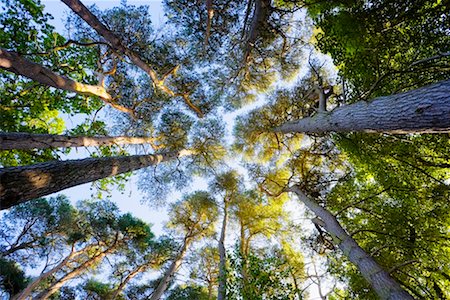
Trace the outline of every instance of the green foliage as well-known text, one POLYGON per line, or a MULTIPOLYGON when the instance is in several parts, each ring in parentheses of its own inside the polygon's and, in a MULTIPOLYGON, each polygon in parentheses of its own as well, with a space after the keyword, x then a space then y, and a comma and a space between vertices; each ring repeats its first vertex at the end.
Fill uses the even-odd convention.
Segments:
POLYGON ((308 6, 308 10, 314 17, 322 32, 317 35, 317 45, 324 53, 330 53, 339 69, 341 76, 350 83, 351 92, 350 99, 354 100, 358 97, 370 98, 420 86, 448 78, 449 59, 444 57, 429 60, 425 59, 444 53, 449 50, 450 40, 447 30, 448 14, 449 7, 447 2, 422 0, 418 1, 402 1, 380 0, 372 1, 369 6, 363 1, 341 1, 311 2, 308 6), (427 60, 419 63, 423 59, 427 60))
POLYGON ((207 293, 203 287, 199 286, 178 286, 171 290, 170 289, 169 296, 166 298, 169 300, 208 300, 210 299, 207 293))
MULTIPOLYGON (((387 269, 392 270, 392 275, 418 297, 433 298, 447 297, 449 293, 448 287, 450 283, 448 276, 450 270, 441 263, 447 259, 449 246, 447 229, 450 219, 449 212, 450 187, 444 182, 450 178, 450 171, 447 154, 449 150, 448 136, 442 135, 428 135, 403 137, 354 134, 337 136, 338 146, 344 150, 355 169, 353 176, 338 184, 327 198, 327 204, 333 211, 338 212, 340 220, 362 247, 373 253, 375 258, 387 269)), ((343 262, 339 260, 332 267, 334 272, 348 275, 351 296, 367 298, 368 285, 350 265, 341 269, 343 262)))
POLYGON ((264 253, 260 256, 251 251, 247 256, 243 257, 239 249, 235 249, 230 258, 230 270, 228 270, 227 293, 227 299, 296 299, 298 291, 289 280, 290 274, 290 267, 287 261, 283 258, 264 253), (245 268, 245 272, 241 271, 245 268))
MULTIPOLYGON (((0 35, 0 45, 9 51, 14 51, 39 64, 46 66, 57 73, 85 83, 94 83, 94 77, 88 74, 87 69, 94 70, 97 53, 92 48, 84 47, 61 47, 67 40, 53 30, 55 29, 47 23, 51 17, 43 12, 43 5, 38 1, 7 0, 0 5, 0 23, 2 27, 0 35), (84 66, 80 65, 80 57, 83 57, 84 66)), ((26 132, 60 134, 65 130, 65 124, 61 114, 90 113, 96 111, 103 105, 99 99, 90 98, 61 91, 38 84, 22 77, 2 70, 0 74, 0 97, 2 101, 0 108, 2 116, 0 123, 0 130, 8 132, 26 132)), ((0 156, 0 163, 4 166, 13 166, 58 159, 58 151, 49 149, 44 150, 23 150, 1 151, 0 156)), ((59 153, 68 152, 64 150, 59 153)))
POLYGON ((12 296, 16 294, 26 287, 30 279, 26 277, 24 272, 18 265, 18 264, 13 261, 0 257, 0 289, 12 296))
MULTIPOLYGON (((141 269, 141 273, 151 268, 160 266, 167 258, 167 252, 171 252, 169 241, 162 239, 160 243, 155 241, 149 225, 129 214, 121 214, 116 205, 108 201, 81 201, 74 208, 65 197, 61 196, 52 200, 39 199, 27 202, 14 207, 7 213, 3 215, 1 221, 0 248, 2 257, 16 261, 22 267, 28 267, 41 268, 42 259, 50 259, 49 263, 56 265, 69 258, 60 268, 47 267, 47 271, 53 270, 50 276, 42 280, 34 293, 45 290, 60 280, 64 281, 68 275, 81 269, 81 274, 86 274, 101 269, 103 253, 118 258, 123 257, 134 258, 136 264, 148 264, 147 269, 141 269), (70 252, 77 253, 69 259, 70 252)), ((96 293, 103 299, 101 293, 105 290, 105 286, 91 286, 92 290, 97 289, 96 293)), ((5 290, 13 288, 5 285, 5 290)))
POLYGON ((218 213, 216 203, 207 192, 201 191, 197 191, 189 195, 184 196, 182 200, 171 205, 169 212, 170 221, 167 225, 168 228, 172 228, 184 234, 186 239, 198 238, 203 236, 207 236, 213 234, 214 230, 213 226, 217 218, 218 213))
POLYGON ((93 294, 97 295, 98 299, 108 299, 108 298, 111 293, 113 289, 112 288, 109 284, 100 282, 95 280, 90 279, 92 280, 89 280, 84 284, 83 289, 89 293, 93 293, 93 294))

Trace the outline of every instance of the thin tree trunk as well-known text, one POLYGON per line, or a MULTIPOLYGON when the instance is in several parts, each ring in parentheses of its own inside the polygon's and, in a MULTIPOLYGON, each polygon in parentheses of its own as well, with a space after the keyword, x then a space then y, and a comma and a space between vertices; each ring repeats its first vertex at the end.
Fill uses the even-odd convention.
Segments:
POLYGON ((122 156, 114 157, 90 158, 77 160, 57 161, 52 161, 29 166, 11 167, 0 169, 0 209, 2 210, 26 201, 48 195, 68 188, 100 179, 132 171, 167 161, 176 159, 183 156, 192 155, 192 151, 186 150, 147 155, 122 156))
POLYGON ((22 57, 17 53, 8 51, 0 48, 0 67, 14 73, 31 79, 37 82, 60 89, 84 95, 93 96, 97 96, 102 99, 105 103, 110 105, 118 110, 134 116, 134 112, 132 109, 116 104, 109 93, 108 93, 104 87, 97 85, 89 85, 77 82, 67 77, 56 74, 51 70, 36 63, 30 61, 22 57))
POLYGON ((167 289, 170 283, 181 265, 183 259, 185 255, 190 242, 189 239, 185 239, 184 243, 177 256, 166 271, 163 277, 159 283, 157 287, 151 296, 149 300, 159 300, 167 289))
POLYGON ((123 290, 129 281, 135 277, 140 273, 144 271, 148 266, 149 265, 145 264, 137 267, 129 273, 126 277, 119 285, 114 291, 111 297, 111 300, 115 300, 123 290))
POLYGON ((204 41, 204 50, 206 53, 206 48, 207 48, 210 35, 212 20, 214 16, 213 1, 211 0, 205 0, 205 3, 207 11, 207 18, 206 31, 204 41))
POLYGON ((227 223, 228 215, 228 201, 226 198, 224 201, 224 212, 221 231, 218 247, 220 260, 219 263, 219 280, 218 293, 217 300, 225 300, 226 294, 226 257, 225 240, 227 223))
POLYGON ((448 80, 399 94, 376 98, 370 101, 361 101, 334 109, 330 112, 319 112, 315 116, 284 124, 274 129, 275 132, 287 133, 296 132, 312 133, 335 132, 382 132, 398 134, 415 133, 435 133, 450 132, 450 80, 448 80))
POLYGON ((163 76, 163 79, 159 80, 157 73, 135 52, 123 45, 120 39, 111 31, 85 6, 78 0, 62 0, 67 6, 81 18, 101 36, 107 41, 114 50, 128 57, 135 65, 148 74, 156 87, 167 94, 174 97, 181 96, 186 103, 200 118, 203 117, 202 111, 191 102, 187 94, 177 94, 164 84, 167 76, 163 76))
POLYGON ((351 262, 357 266, 361 274, 369 283, 377 294, 382 299, 396 300, 405 299, 413 299, 373 258, 360 247, 357 243, 341 226, 335 217, 331 213, 304 194, 298 186, 293 186, 287 190, 293 192, 298 196, 298 198, 320 219, 321 225, 332 237, 344 254, 351 262))
POLYGON ((16 296, 12 297, 12 300, 24 300, 31 296, 32 291, 41 284, 41 282, 60 270, 74 257, 80 253, 80 251, 74 252, 72 250, 72 252, 53 268, 46 272, 42 274, 35 279, 29 284, 28 284, 26 288, 18 294, 16 296))
POLYGON ((115 250, 117 242, 114 246, 110 247, 104 251, 97 255, 89 259, 78 267, 65 275, 49 287, 37 295, 33 300, 43 300, 47 299, 62 287, 67 281, 71 280, 76 277, 83 273, 86 269, 102 260, 108 254, 115 250))
POLYGON ((155 140, 155 138, 145 137, 136 137, 118 136, 114 137, 106 136, 75 136, 63 135, 41 134, 37 134, 17 132, 6 133, 4 132, 0 132, 0 150, 24 149, 40 149, 64 147, 66 148, 71 147, 79 147, 102 146, 114 145, 135 144, 152 144, 155 140))

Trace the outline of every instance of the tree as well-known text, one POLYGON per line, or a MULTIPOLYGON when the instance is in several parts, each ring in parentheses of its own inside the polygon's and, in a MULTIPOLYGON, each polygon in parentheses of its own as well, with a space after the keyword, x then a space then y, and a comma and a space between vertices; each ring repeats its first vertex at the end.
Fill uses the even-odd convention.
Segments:
POLYGON ((300 295, 299 299, 303 299, 301 293, 296 289, 295 285, 289 279, 292 268, 284 257, 280 254, 279 249, 262 248, 258 249, 252 249, 245 259, 237 248, 230 256, 230 264, 228 282, 227 299, 297 299, 296 296, 300 295), (247 271, 246 278, 241 277, 240 271, 243 266, 245 263, 247 271))
POLYGON ((4 291, 8 294, 13 297, 26 287, 28 283, 28 279, 25 275, 24 271, 13 261, 0 257, 0 289, 4 291))
POLYGON ((188 258, 189 263, 190 267, 190 279, 196 283, 206 287, 207 294, 209 299, 214 299, 220 297, 217 295, 216 297, 216 291, 219 284, 219 276, 220 271, 219 268, 220 260, 219 253, 218 249, 211 244, 207 244, 207 245, 199 249, 188 258))
POLYGON ((172 97, 181 97, 189 107, 191 109, 196 113, 198 117, 203 117, 203 112, 192 103, 187 93, 181 94, 176 93, 166 85, 165 81, 167 77, 176 71, 177 67, 174 68, 169 72, 164 75, 162 79, 159 79, 157 74, 150 65, 144 62, 138 54, 124 46, 114 33, 109 30, 105 25, 100 22, 98 18, 94 15, 78 0, 64 0, 63 2, 85 21, 101 36, 106 40, 113 49, 119 53, 126 55, 132 62, 146 73, 151 79, 156 87, 165 93, 172 97))
POLYGON ((377 98, 367 102, 363 101, 337 108, 329 113, 321 112, 310 118, 305 118, 298 121, 287 123, 275 128, 274 131, 283 133, 298 132, 310 133, 337 132, 381 132, 397 134, 416 133, 442 133, 449 132, 450 125, 448 116, 450 112, 450 81, 444 81, 432 85, 400 94, 377 98))
POLYGON ((22 167, 13 167, 0 169, 1 188, 0 191, 1 209, 5 209, 23 202, 59 191, 74 186, 110 176, 112 176, 146 167, 187 155, 191 154, 190 151, 185 150, 183 151, 173 152, 150 155, 142 155, 115 157, 93 158, 89 158, 78 160, 73 160, 50 162, 22 167), (88 174, 80 173, 80 170, 89 170, 88 174))
POLYGON ((63 76, 60 76, 53 72, 49 69, 27 60, 21 57, 16 53, 1 49, 0 50, 0 67, 13 73, 27 77, 33 80, 46 85, 68 91, 90 96, 99 96, 104 102, 121 111, 133 115, 135 111, 117 104, 113 102, 111 95, 108 94, 103 86, 96 86, 80 83, 63 76))
MULTIPOLYGON (((26 254, 34 255, 38 258, 47 258, 47 263, 42 270, 41 274, 31 280, 15 295, 13 299, 26 299, 31 295, 38 299, 46 299, 61 288, 67 282, 89 271, 98 268, 104 257, 117 253, 123 253, 134 247, 145 249, 148 245, 153 243, 153 235, 148 225, 140 220, 135 218, 129 214, 121 214, 113 203, 107 201, 101 202, 84 201, 79 203, 76 208, 71 206, 66 199, 60 198, 48 202, 42 199, 21 204, 13 208, 8 214, 21 218, 15 219, 24 223, 28 232, 14 230, 15 240, 24 239, 35 236, 41 241, 34 244, 26 243, 27 247, 16 249, 16 257, 24 256, 22 264, 27 264, 26 254), (35 204, 46 205, 52 214, 40 215, 35 204), (37 218, 44 218, 49 224, 43 229, 41 223, 37 218)), ((1 240, 2 244, 9 241, 1 240)))
MULTIPOLYGON (((430 270, 435 270, 446 261, 448 237, 442 230, 448 222, 447 208, 450 189, 444 182, 448 176, 448 167, 445 163, 448 150, 448 138, 444 135, 420 135, 407 137, 368 135, 364 133, 337 137, 337 147, 344 151, 354 170, 345 180, 338 183, 327 197, 327 206, 338 218, 355 240, 390 272, 414 297, 438 298, 449 293, 446 275, 449 270, 433 271, 430 277, 430 270)), ((373 294, 365 292, 367 285, 353 268, 342 268, 341 276, 345 277, 348 281, 350 295, 377 298, 373 294)), ((336 263, 330 264, 331 272, 336 273, 344 263, 342 258, 336 257, 336 263)))
POLYGON ((119 277, 118 283, 109 291, 108 299, 119 299, 121 296, 126 295, 125 289, 134 278, 141 275, 150 270, 160 269, 174 254, 176 247, 175 242, 164 236, 155 241, 149 241, 148 243, 142 244, 132 245, 124 251, 122 260, 118 263, 114 265, 114 277, 119 277))
POLYGON ((198 191, 190 195, 185 196, 183 200, 172 205, 169 213, 171 220, 167 226, 182 234, 182 244, 173 260, 166 270, 158 285, 150 298, 152 300, 159 300, 162 296, 178 270, 187 251, 189 246, 196 240, 208 235, 212 235, 213 227, 217 217, 217 208, 213 199, 205 192, 198 191))
POLYGON ((78 136, 58 135, 22 133, 16 132, 14 133, 0 133, 0 150, 25 149, 39 149, 65 147, 87 147, 94 146, 115 145, 138 144, 152 144, 155 142, 155 138, 143 137, 137 137, 117 136, 113 137, 105 136, 78 136))
MULTIPOLYGON (((148 8, 126 5, 101 11, 75 0, 63 0, 75 12, 69 16, 70 40, 54 32, 39 2, 8 0, 0 8, 1 31, 0 108, 2 112, 1 132, 79 136, 155 136, 154 155, 174 154, 172 159, 143 172, 138 183, 152 204, 163 204, 172 191, 185 192, 196 177, 214 177, 210 195, 196 193, 171 206, 170 224, 178 229, 179 244, 127 240, 114 249, 115 218, 128 225, 134 221, 117 214, 98 223, 95 217, 83 218, 62 201, 56 210, 41 200, 13 205, 0 227, 1 248, 11 283, 2 287, 14 293, 27 282, 27 270, 41 261, 48 261, 41 275, 48 274, 29 295, 38 297, 102 299, 134 299, 160 297, 166 289, 168 298, 211 298, 215 293, 218 272, 218 298, 300 299, 306 296, 305 265, 300 249, 320 252, 325 265, 312 277, 325 271, 344 287, 328 289, 329 298, 375 299, 383 297, 449 298, 449 236, 449 171, 448 114, 449 65, 448 2, 421 0, 328 1, 208 0, 204 1, 164 0, 167 21, 161 30, 154 29, 148 8), (204 261, 204 270, 192 263, 193 279, 169 288, 187 252, 195 249, 202 237, 215 233, 213 222, 221 211, 222 215, 217 250, 206 251, 197 259, 204 261), (61 115, 87 113, 84 123, 67 130, 61 115), (159 280, 139 282, 139 274, 165 266, 159 280), (93 271, 102 269, 102 257, 112 257, 106 271, 114 272, 100 283, 93 271), (220 173, 237 160, 246 170, 244 179, 231 172, 220 173), (296 218, 288 219, 285 209, 293 204, 288 198, 300 199, 296 218), (239 116, 233 137, 227 133, 229 111, 239 116), (235 253, 226 253, 226 239, 237 233, 235 253), (108 102, 131 112, 122 114, 110 109, 97 113, 108 102), (258 99, 257 110, 235 110, 258 99), (80 286, 63 287, 74 277, 80 277, 80 286), (181 160, 175 158, 189 148, 194 155, 181 160), (89 232, 89 237, 80 239, 79 227, 89 232), (76 223, 83 219, 93 220, 94 225, 76 223), (190 237, 190 227, 203 233, 190 237), (305 219, 313 219, 313 225, 305 226, 305 219), (204 211, 204 219, 192 211, 204 211), (107 122, 97 121, 106 113, 107 122)), ((9 192, 37 191, 20 182, 14 183, 13 170, 27 174, 37 167, 56 166, 52 174, 60 176, 53 191, 64 188, 67 181, 84 183, 85 173, 101 177, 99 168, 90 164, 74 177, 61 178, 67 174, 60 168, 74 161, 50 162, 71 150, 48 149, 2 150, 0 160, 10 184, 9 192)), ((135 169, 148 165, 135 156, 126 157, 113 146, 96 148, 93 156, 111 156, 88 162, 102 162, 106 173, 125 172, 130 159, 135 169)), ((53 189, 45 185, 45 193, 53 189)))
POLYGON ((218 175, 212 185, 213 186, 213 190, 222 191, 224 192, 223 201, 223 209, 222 226, 220 231, 220 235, 218 243, 219 260, 218 293, 217 300, 224 300, 226 297, 226 263, 227 259, 226 256, 225 239, 227 232, 227 227, 229 210, 229 206, 238 201, 238 197, 240 186, 241 178, 239 178, 237 172, 233 171, 229 171, 222 174, 218 175))
POLYGON ((297 185, 288 189, 294 192, 305 205, 317 215, 318 219, 313 219, 313 222, 327 231, 332 237, 335 244, 341 249, 351 262, 357 266, 361 273, 371 285, 374 290, 381 299, 413 299, 378 263, 357 244, 354 240, 340 225, 332 214, 327 211, 316 202, 305 195, 297 185))

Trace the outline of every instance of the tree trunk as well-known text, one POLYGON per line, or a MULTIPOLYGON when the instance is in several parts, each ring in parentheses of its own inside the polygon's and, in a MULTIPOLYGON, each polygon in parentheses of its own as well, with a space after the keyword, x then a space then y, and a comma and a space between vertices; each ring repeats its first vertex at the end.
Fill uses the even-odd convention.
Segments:
POLYGON ((450 80, 448 80, 399 94, 376 98, 370 101, 361 101, 335 109, 330 112, 319 112, 315 116, 284 124, 274 129, 275 132, 287 133, 296 132, 312 133, 335 132, 381 132, 397 134, 416 133, 435 133, 450 132, 450 80))
POLYGON ((175 259, 166 271, 163 277, 159 283, 157 287, 151 296, 149 300, 160 300, 163 295, 181 265, 181 264, 190 242, 187 238, 185 241, 180 251, 175 259))
POLYGON ((64 147, 66 148, 71 147, 79 147, 102 146, 114 145, 135 144, 152 144, 155 140, 155 138, 145 137, 136 137, 118 136, 114 137, 106 136, 73 136, 63 135, 41 134, 24 133, 18 132, 5 133, 0 132, 0 150, 6 150, 19 149, 23 150, 28 149, 40 149, 64 147))
POLYGON ((228 202, 226 198, 224 201, 224 212, 222 226, 221 231, 218 248, 219 250, 219 255, 220 259, 219 264, 219 277, 218 282, 219 280, 218 293, 217 300, 225 300, 226 298, 226 257, 225 240, 227 223, 228 213, 228 202))
POLYGON ((207 12, 207 16, 206 31, 204 41, 204 51, 206 54, 206 48, 207 48, 210 35, 212 20, 212 19, 214 16, 213 1, 211 0, 206 0, 205 3, 206 8, 207 12))
POLYGON ((37 295, 33 300, 43 300, 47 299, 62 287, 67 281, 71 280, 76 277, 83 273, 86 269, 95 264, 101 261, 105 256, 114 251, 116 247, 112 246, 99 254, 89 259, 78 267, 73 270, 62 277, 49 287, 37 295))
POLYGON ((135 65, 148 74, 156 87, 170 96, 181 96, 188 106, 196 113, 199 118, 203 117, 202 111, 191 102, 187 94, 177 94, 164 84, 167 76, 163 76, 163 78, 159 80, 157 73, 144 61, 143 61, 139 55, 125 46, 115 34, 111 31, 85 6, 78 0, 62 0, 67 6, 81 18, 101 36, 107 41, 114 50, 128 57, 135 65))
POLYGON ((316 202, 305 195, 298 186, 292 186, 288 191, 294 192, 298 197, 320 220, 320 226, 324 228, 332 237, 344 254, 351 262, 357 266, 362 275, 369 283, 377 294, 382 299, 396 300, 405 299, 413 299, 374 259, 360 247, 357 243, 341 226, 335 217, 328 211, 316 202))
POLYGON ((63 268, 69 261, 71 259, 80 253, 79 251, 77 252, 72 252, 58 264, 55 267, 44 273, 43 273, 35 279, 29 284, 28 284, 26 288, 17 295, 13 297, 12 296, 12 300, 24 300, 31 296, 32 291, 41 284, 41 282, 48 278, 49 277, 63 268))
POLYGON ((114 291, 110 298, 111 300, 115 300, 123 290, 129 281, 138 275, 142 272, 145 271, 148 266, 149 265, 145 264, 137 267, 129 273, 126 277, 119 285, 114 291))
POLYGON ((124 112, 133 116, 134 112, 132 109, 116 104, 113 100, 111 96, 104 87, 97 85, 89 85, 77 82, 67 77, 58 75, 51 70, 38 64, 21 57, 19 54, 5 50, 0 48, 0 67, 14 73, 31 79, 37 82, 60 89, 84 95, 93 96, 97 96, 102 99, 105 103, 110 105, 120 111, 124 112))
POLYGON ((244 63, 248 62, 251 50, 252 50, 259 36, 261 35, 261 31, 265 29, 270 16, 271 0, 254 0, 255 6, 253 13, 253 16, 251 22, 250 27, 246 35, 246 44, 244 58, 244 63))
POLYGON ((2 210, 26 201, 51 194, 68 188, 100 179, 132 171, 167 161, 176 159, 183 156, 191 155, 193 151, 185 150, 177 152, 171 152, 148 155, 120 156, 116 157, 89 158, 77 160, 57 161, 52 161, 29 166, 11 167, 0 169, 0 209, 2 210))

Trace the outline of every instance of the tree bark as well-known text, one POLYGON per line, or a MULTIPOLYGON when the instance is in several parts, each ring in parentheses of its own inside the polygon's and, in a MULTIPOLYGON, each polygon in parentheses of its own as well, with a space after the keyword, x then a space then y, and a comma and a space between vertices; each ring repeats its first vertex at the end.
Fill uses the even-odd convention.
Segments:
POLYGON ((271 0, 255 0, 254 3, 255 7, 253 12, 253 16, 251 22, 250 27, 246 35, 246 44, 244 57, 246 63, 249 58, 250 53, 254 46, 263 29, 267 27, 264 25, 266 25, 270 16, 271 0))
POLYGON ((149 300, 157 300, 161 299, 161 298, 168 287, 171 281, 174 277, 180 266, 185 255, 190 242, 186 237, 183 245, 180 250, 180 251, 175 259, 166 271, 163 277, 159 283, 157 287, 151 296, 149 300))
POLYGON ((33 298, 35 300, 43 300, 47 299, 62 287, 67 281, 71 280, 76 277, 83 273, 86 269, 100 261, 107 255, 113 251, 117 247, 113 246, 95 256, 89 259, 79 266, 56 281, 56 282, 33 298))
POLYGON ((207 16, 206 31, 204 41, 204 51, 206 51, 206 47, 208 46, 208 43, 210 35, 212 20, 212 19, 214 16, 213 1, 211 0, 205 0, 205 4, 207 12, 207 16))
POLYGON ((219 255, 220 260, 219 263, 219 277, 218 282, 219 280, 218 293, 217 300, 225 300, 226 298, 226 257, 225 240, 227 223, 228 215, 228 201, 229 200, 225 199, 224 204, 224 212, 222 224, 221 232, 218 245, 219 255))
POLYGON ((450 132, 450 80, 440 82, 404 93, 376 98, 370 101, 361 101, 334 109, 330 112, 319 112, 315 116, 284 124, 273 129, 275 132, 288 133, 294 132, 313 133, 336 132, 381 132, 397 134, 418 133, 437 133, 450 132))
POLYGON ((74 257, 80 253, 80 251, 74 252, 72 251, 68 256, 64 258, 61 262, 47 272, 43 273, 35 279, 21 292, 17 295, 13 297, 12 296, 12 300, 24 300, 31 296, 32 291, 41 284, 41 282, 60 270, 74 257))
POLYGON ((77 160, 57 161, 52 161, 29 166, 11 167, 0 169, 0 209, 2 210, 26 201, 51 194, 68 188, 100 179, 132 171, 167 161, 176 159, 183 156, 192 155, 192 151, 186 150, 147 155, 122 156, 116 157, 89 158, 77 160))
POLYGON ((155 140, 155 138, 145 137, 136 137, 118 136, 114 137, 106 136, 75 136, 63 135, 41 134, 37 134, 17 132, 12 132, 8 133, 4 132, 0 132, 0 150, 6 150, 19 149, 23 150, 32 149, 40 149, 64 147, 64 148, 75 147, 105 146, 112 145, 137 144, 152 144, 155 140))
POLYGON ((203 117, 203 113, 199 108, 192 104, 186 93, 182 95, 176 93, 165 85, 165 76, 160 80, 156 72, 135 52, 123 45, 120 39, 111 31, 85 6, 78 0, 62 0, 67 6, 81 18, 109 43, 114 50, 128 57, 135 65, 148 74, 156 87, 167 94, 174 97, 181 96, 188 106, 196 113, 199 118, 203 117))
POLYGON ((14 73, 31 79, 35 81, 49 86, 83 95, 93 96, 97 96, 107 104, 118 110, 134 116, 134 112, 132 109, 116 104, 113 100, 111 96, 104 87, 97 85, 89 85, 77 82, 67 77, 56 74, 51 70, 36 63, 30 61, 22 57, 17 53, 8 51, 0 48, 0 67, 14 73))
POLYGON ((405 299, 413 299, 373 258, 360 247, 357 243, 341 226, 335 217, 331 213, 321 206, 315 201, 304 194, 298 186, 293 186, 287 190, 293 192, 298 196, 298 198, 320 219, 321 225, 332 237, 344 254, 351 262, 357 266, 362 275, 369 283, 377 294, 382 299, 396 300, 405 299))

